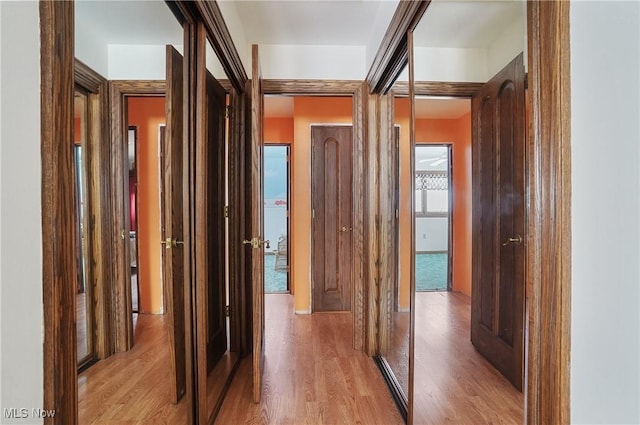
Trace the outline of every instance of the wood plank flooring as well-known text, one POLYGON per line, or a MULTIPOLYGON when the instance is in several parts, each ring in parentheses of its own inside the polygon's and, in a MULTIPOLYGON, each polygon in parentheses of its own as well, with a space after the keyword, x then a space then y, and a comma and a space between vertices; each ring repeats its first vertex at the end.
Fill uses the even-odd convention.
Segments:
POLYGON ((470 297, 455 292, 418 292, 416 296, 415 385, 414 424, 442 425, 447 424, 505 424, 514 425, 523 423, 523 394, 518 391, 481 355, 475 350, 470 340, 470 297))
POLYGON ((293 296, 286 294, 267 294, 265 298, 266 318, 266 350, 262 400, 260 404, 253 404, 252 399, 251 358, 247 357, 242 362, 220 411, 216 424, 368 424, 392 425, 404 423, 373 360, 361 352, 353 350, 351 344, 352 315, 347 313, 327 313, 308 315, 293 315, 293 296))
POLYGON ((165 326, 166 315, 134 315, 135 343, 133 349, 125 353, 119 353, 97 363, 78 376, 78 400, 79 424, 111 425, 164 424, 176 425, 185 423, 187 408, 184 397, 178 405, 171 404, 168 337, 165 326))

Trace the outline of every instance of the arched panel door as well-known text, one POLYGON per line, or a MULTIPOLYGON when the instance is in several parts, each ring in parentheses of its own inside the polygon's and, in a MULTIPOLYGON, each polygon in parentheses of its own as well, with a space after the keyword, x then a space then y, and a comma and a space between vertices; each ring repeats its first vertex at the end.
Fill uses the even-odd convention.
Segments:
POLYGON ((473 170, 473 249, 474 253, 472 269, 473 289, 471 316, 471 340, 475 347, 518 389, 522 390, 523 378, 525 251, 525 181, 524 78, 523 55, 522 53, 479 90, 472 100, 473 140, 472 166, 473 170))

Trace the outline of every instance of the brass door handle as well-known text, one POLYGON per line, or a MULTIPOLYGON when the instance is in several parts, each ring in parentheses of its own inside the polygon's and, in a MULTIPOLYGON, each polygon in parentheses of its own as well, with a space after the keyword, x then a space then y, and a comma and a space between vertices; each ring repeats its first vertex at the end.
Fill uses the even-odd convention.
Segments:
POLYGON ((350 227, 348 228, 344 226, 339 229, 338 228, 338 233, 344 232, 348 232, 354 230, 350 227))
POLYGON ((514 236, 516 237, 509 237, 506 241, 502 243, 502 246, 507 246, 512 243, 515 245, 521 245, 523 240, 521 236, 521 235, 518 234, 514 236))
POLYGON ((169 249, 173 247, 177 247, 179 245, 183 245, 184 241, 179 240, 170 238, 166 238, 166 240, 161 240, 160 243, 164 245, 166 249, 169 249))
POLYGON ((268 250, 270 247, 270 241, 268 240, 260 240, 259 238, 255 237, 249 240, 243 240, 243 244, 247 245, 251 245, 252 249, 257 249, 262 245, 264 245, 268 250))

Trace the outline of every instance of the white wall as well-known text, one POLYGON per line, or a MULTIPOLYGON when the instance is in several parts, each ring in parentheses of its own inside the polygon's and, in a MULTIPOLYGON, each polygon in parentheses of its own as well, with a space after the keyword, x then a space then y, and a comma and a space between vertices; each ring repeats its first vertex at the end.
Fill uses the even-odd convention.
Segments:
MULTIPOLYGON (((1 379, 0 416, 5 408, 41 408, 43 399, 42 274, 40 124, 40 78, 39 15, 38 2, 0 2, 0 94, 0 248, 0 356, 1 379)), ((15 423, 31 424, 43 422, 32 417, 15 423)), ((13 423, 3 418, 1 423, 13 423)))
POLYGON ((392 19, 399 2, 396 0, 388 0, 386 1, 379 1, 379 7, 374 20, 370 24, 372 31, 366 46, 366 59, 365 66, 367 71, 370 69, 381 42, 392 19))
POLYGON ((292 45, 259 45, 259 53, 263 79, 348 79, 364 80, 367 70, 365 66, 365 46, 314 46, 292 45))
POLYGON ((416 252, 424 252, 447 251, 448 249, 449 236, 448 229, 448 217, 416 217, 415 239, 416 243, 416 252))
POLYGON ((108 45, 108 71, 107 75, 109 80, 164 80, 166 72, 166 45, 108 45))
POLYGON ((80 19, 75 19, 75 57, 77 58, 99 74, 106 78, 108 74, 108 57, 107 44, 96 36, 95 32, 80 19))
MULTIPOLYGON (((449 48, 415 47, 415 81, 437 81, 460 82, 484 82, 488 81, 487 49, 477 48, 449 48)), ((398 79, 400 81, 408 81, 408 71, 405 69, 398 79)))
POLYGON ((229 0, 219 0, 217 3, 239 55, 245 70, 251 79, 252 55, 251 47, 248 42, 244 31, 244 27, 236 8, 235 1, 229 0))
POLYGON ((571 422, 578 424, 640 424, 640 129, 640 3, 635 2, 572 2, 570 18, 571 56, 571 82, 572 204, 572 315, 571 338, 571 422))
POLYGON ((495 75, 514 59, 520 52, 524 52, 525 69, 527 67, 526 34, 526 14, 524 14, 515 19, 504 31, 499 37, 494 40, 487 50, 487 75, 489 79, 495 75))

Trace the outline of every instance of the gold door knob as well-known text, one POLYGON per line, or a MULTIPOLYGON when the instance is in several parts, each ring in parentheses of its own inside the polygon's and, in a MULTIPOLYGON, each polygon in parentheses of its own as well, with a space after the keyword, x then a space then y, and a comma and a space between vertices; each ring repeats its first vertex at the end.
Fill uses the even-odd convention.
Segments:
POLYGON ((521 245, 523 240, 521 236, 521 235, 518 234, 514 236, 516 237, 510 237, 505 241, 502 244, 502 246, 508 246, 509 244, 520 245, 521 245))
POLYGON ((179 245, 183 245, 184 241, 179 240, 170 238, 166 238, 166 240, 163 240, 159 242, 164 245, 166 249, 169 249, 173 247, 177 247, 179 245))
POLYGON ((256 237, 251 238, 253 239, 247 240, 243 240, 243 244, 247 245, 251 245, 252 249, 257 249, 262 245, 264 245, 268 250, 270 247, 270 241, 268 240, 265 241, 260 239, 256 237))

